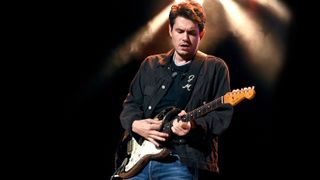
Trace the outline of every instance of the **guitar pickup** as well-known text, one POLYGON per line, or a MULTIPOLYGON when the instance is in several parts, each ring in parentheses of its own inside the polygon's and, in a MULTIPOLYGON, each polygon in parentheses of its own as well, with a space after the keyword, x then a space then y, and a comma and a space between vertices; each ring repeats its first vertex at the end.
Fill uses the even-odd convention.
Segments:
POLYGON ((131 141, 128 141, 127 146, 127 154, 130 155, 131 155, 132 149, 133 151, 132 145, 133 147, 133 140, 129 140, 131 141))

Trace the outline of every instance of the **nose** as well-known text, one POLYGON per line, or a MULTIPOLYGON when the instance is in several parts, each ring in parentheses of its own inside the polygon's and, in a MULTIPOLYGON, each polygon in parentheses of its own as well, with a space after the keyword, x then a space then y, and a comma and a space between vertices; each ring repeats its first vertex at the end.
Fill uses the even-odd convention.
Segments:
POLYGON ((183 35, 183 39, 184 41, 188 41, 189 39, 188 33, 186 32, 184 32, 183 35))

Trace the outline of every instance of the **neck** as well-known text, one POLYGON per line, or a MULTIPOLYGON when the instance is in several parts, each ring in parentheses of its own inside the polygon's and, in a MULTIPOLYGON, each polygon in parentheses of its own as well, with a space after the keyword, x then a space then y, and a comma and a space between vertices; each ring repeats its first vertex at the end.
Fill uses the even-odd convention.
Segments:
POLYGON ((177 57, 177 53, 175 52, 173 56, 173 60, 175 64, 175 65, 180 66, 187 64, 191 62, 191 59, 185 60, 187 59, 185 59, 180 56, 177 57))

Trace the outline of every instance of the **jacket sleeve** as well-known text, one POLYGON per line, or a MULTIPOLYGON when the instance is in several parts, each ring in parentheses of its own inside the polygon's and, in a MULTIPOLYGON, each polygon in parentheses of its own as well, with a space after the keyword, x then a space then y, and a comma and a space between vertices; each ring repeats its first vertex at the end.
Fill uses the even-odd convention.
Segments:
POLYGON ((132 124, 134 120, 141 119, 143 118, 143 92, 143 88, 141 84, 141 80, 143 72, 144 67, 146 63, 144 60, 142 64, 141 64, 139 69, 131 83, 129 89, 129 91, 123 103, 123 109, 120 114, 120 120, 122 127, 126 130, 132 135, 132 124))
MULTIPOLYGON (((219 135, 226 130, 229 126, 232 118, 233 112, 233 106, 229 104, 223 104, 216 109, 204 116, 200 118, 195 121, 195 127, 196 125, 195 131, 204 133, 205 134, 219 135)), ((230 91, 230 82, 229 71, 227 65, 221 60, 219 60, 217 64, 216 64, 214 68, 215 73, 213 78, 211 82, 211 87, 212 91, 210 92, 211 94, 212 100, 220 97, 225 95, 226 93, 230 91)))

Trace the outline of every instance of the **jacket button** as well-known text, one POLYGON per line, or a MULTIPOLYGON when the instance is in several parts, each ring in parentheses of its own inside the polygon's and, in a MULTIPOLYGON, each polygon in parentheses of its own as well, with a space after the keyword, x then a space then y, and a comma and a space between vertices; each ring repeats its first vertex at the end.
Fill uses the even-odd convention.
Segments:
POLYGON ((165 85, 162 85, 161 88, 164 89, 165 89, 165 85))
POLYGON ((152 106, 148 106, 148 109, 151 110, 152 108, 152 106))

